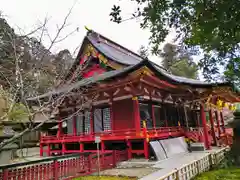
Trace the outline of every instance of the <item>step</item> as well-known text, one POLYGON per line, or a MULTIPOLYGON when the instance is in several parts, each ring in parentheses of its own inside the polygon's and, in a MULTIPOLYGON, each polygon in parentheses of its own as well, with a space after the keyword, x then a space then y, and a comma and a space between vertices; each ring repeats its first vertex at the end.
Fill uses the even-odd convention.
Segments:
POLYGON ((191 143, 191 150, 194 151, 204 151, 205 149, 204 143, 200 143, 202 142, 198 143, 200 142, 196 143, 191 143))

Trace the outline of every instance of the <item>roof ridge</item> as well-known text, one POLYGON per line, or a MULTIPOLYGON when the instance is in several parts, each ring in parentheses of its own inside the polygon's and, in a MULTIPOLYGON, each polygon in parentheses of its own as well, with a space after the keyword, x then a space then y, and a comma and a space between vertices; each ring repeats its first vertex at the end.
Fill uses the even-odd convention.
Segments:
POLYGON ((104 36, 101 34, 91 29, 92 30, 88 29, 87 28, 88 33, 87 31, 87 36, 88 36, 93 33, 97 34, 100 38, 104 39, 121 48, 124 50, 125 50, 134 55, 142 59, 144 58, 135 52, 125 47, 110 39, 105 36, 104 36))

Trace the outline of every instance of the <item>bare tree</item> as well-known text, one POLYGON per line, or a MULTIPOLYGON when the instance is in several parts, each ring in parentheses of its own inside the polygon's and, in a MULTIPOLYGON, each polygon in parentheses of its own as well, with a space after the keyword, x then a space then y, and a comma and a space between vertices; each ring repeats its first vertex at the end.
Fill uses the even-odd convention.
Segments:
MULTIPOLYGON (((36 101, 39 107, 37 110, 33 110, 29 104, 27 98, 34 95, 36 96, 40 93, 35 90, 41 88, 41 83, 38 83, 43 79, 48 81, 50 76, 46 74, 52 74, 52 79, 50 85, 54 85, 57 81, 57 77, 64 77, 64 72, 56 71, 52 63, 56 58, 51 53, 51 49, 58 43, 66 39, 79 30, 75 28, 69 33, 62 38, 61 35, 65 29, 70 15, 75 4, 75 3, 70 9, 63 20, 62 24, 58 25, 56 34, 52 37, 50 35, 47 28, 48 19, 46 17, 39 27, 24 35, 16 35, 11 31, 4 29, 2 34, 6 37, 8 47, 10 47, 9 52, 11 61, 9 67, 9 74, 3 73, 1 74, 7 83, 7 91, 11 93, 10 104, 8 107, 6 112, 0 117, 0 121, 8 119, 16 104, 17 103, 21 103, 26 108, 26 112, 29 124, 23 131, 0 143, 0 151, 6 145, 15 141, 24 135, 39 128, 50 119, 54 112, 58 111, 58 107, 62 104, 66 97, 70 96, 74 87, 70 88, 59 95, 55 98, 50 97, 48 101, 42 103, 39 96, 36 101), (40 113, 47 118, 35 127, 34 125, 34 119, 37 113, 40 113), (47 38, 50 42, 49 46, 45 49, 42 45, 43 38, 47 38), (37 33, 41 35, 37 38, 29 38, 37 33)), ((81 106, 73 113, 63 120, 65 120, 77 114, 84 106, 90 102, 83 99, 80 103, 81 106)), ((86 88, 77 91, 77 93, 82 94, 86 92, 86 88)), ((78 68, 78 73, 81 73, 85 67, 85 65, 78 68)), ((67 84, 71 84, 74 78, 68 80, 67 84)), ((4 68, 0 65, 0 70, 4 68)), ((43 90, 49 90, 47 87, 43 90)))

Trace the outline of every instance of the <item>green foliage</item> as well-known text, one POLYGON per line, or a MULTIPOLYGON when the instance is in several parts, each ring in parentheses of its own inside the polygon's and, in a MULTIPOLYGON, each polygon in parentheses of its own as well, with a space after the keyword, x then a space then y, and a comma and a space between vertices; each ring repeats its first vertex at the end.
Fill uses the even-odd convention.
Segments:
POLYGON ((28 120, 28 119, 30 115, 28 111, 28 110, 25 105, 21 103, 17 103, 14 101, 14 97, 7 91, 1 88, 0 89, 0 119, 2 120, 17 121, 21 121, 28 120))
POLYGON ((197 65, 193 63, 191 64, 190 65, 186 59, 182 59, 184 60, 180 60, 172 65, 170 68, 171 73, 178 76, 190 78, 195 79, 197 79, 197 69, 198 71, 197 65))
POLYGON ((191 58, 192 52, 185 49, 181 46, 178 46, 173 44, 167 43, 163 48, 163 50, 159 52, 159 55, 163 58, 162 62, 162 66, 167 70, 173 74, 179 76, 195 79, 197 79, 198 75, 198 69, 197 65, 193 62, 192 61, 192 56, 191 58))
POLYGON ((193 179, 196 180, 239 180, 240 178, 240 169, 238 168, 228 168, 226 169, 219 169, 203 173, 197 177, 193 179))
MULTIPOLYGON (((174 28, 177 33, 177 38, 179 42, 185 44, 189 47, 196 47, 202 49, 204 54, 204 58, 199 63, 203 71, 203 75, 210 80, 214 77, 213 74, 219 74, 220 72, 219 66, 226 70, 225 77, 229 80, 233 80, 237 82, 240 73, 239 62, 240 55, 239 55, 240 29, 240 0, 214 0, 210 1, 196 0, 175 0, 171 1, 167 0, 130 0, 136 2, 138 9, 133 16, 142 20, 140 25, 142 29, 149 28, 151 33, 150 42, 152 45, 152 51, 154 54, 158 54, 159 46, 165 39, 169 32, 169 28, 174 28)), ((121 17, 121 11, 120 7, 116 6, 111 10, 115 12, 110 14, 112 20, 119 23, 123 21, 121 17)))
POLYGON ((228 80, 230 81, 234 81, 238 84, 240 84, 240 57, 235 58, 231 59, 232 60, 228 63, 226 71, 224 73, 228 80))
POLYGON ((28 121, 29 115, 31 114, 29 114, 27 109, 26 106, 21 103, 15 103, 8 113, 8 117, 7 115, 8 120, 13 121, 28 121))
POLYGON ((12 121, 21 121, 28 120, 28 119, 30 115, 28 111, 28 110, 25 105, 21 103, 17 103, 14 101, 14 97, 7 91, 1 88, 0 89, 0 119, 2 119, 12 121))

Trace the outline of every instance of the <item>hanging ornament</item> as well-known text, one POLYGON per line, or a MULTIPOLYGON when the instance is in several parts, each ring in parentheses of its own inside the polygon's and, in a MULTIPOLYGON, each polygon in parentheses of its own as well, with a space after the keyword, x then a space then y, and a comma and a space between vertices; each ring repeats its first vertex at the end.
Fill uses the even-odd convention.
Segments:
POLYGON ((232 111, 235 111, 236 110, 236 106, 233 106, 232 111))
POLYGON ((236 107, 232 104, 231 104, 229 108, 231 111, 234 111, 236 107))
POLYGON ((220 110, 221 109, 223 105, 223 101, 219 99, 217 102, 217 106, 220 110))
POLYGON ((234 105, 232 105, 232 111, 235 111, 236 110, 236 106, 234 105))

